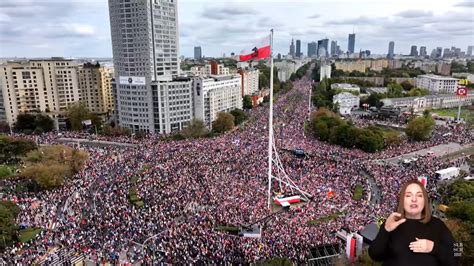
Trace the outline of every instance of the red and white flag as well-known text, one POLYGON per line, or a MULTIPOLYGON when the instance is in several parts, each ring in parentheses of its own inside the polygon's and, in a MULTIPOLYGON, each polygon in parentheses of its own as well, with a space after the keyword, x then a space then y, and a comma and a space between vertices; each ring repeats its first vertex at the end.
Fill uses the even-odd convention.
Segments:
POLYGON ((461 87, 461 86, 457 88, 457 93, 456 91, 457 96, 467 96, 467 91, 466 87, 461 87))
POLYGON ((259 40, 256 40, 253 45, 249 45, 248 47, 241 51, 239 58, 240 60, 241 61, 258 60, 266 58, 269 58, 271 53, 271 43, 270 41, 271 35, 269 35, 259 40))
POLYGON ((427 179, 429 179, 425 176, 421 176, 417 178, 419 179, 418 180, 424 187, 426 190, 427 183, 427 179))

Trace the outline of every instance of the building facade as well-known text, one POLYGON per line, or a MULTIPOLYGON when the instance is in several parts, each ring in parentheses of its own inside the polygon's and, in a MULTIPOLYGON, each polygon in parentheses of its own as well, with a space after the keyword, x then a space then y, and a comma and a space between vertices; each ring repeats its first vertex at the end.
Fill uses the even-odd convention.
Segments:
POLYGON ((316 57, 317 53, 317 43, 315 42, 311 42, 309 43, 308 44, 308 49, 307 51, 308 57, 313 58, 311 57, 316 57))
POLYGON ((472 105, 474 98, 474 94, 469 93, 467 97, 461 98, 455 95, 450 94, 434 95, 429 95, 421 97, 412 97, 394 98, 390 98, 382 99, 381 102, 383 102, 384 106, 388 106, 406 108, 412 108, 414 112, 419 112, 428 109, 432 109, 455 108, 459 106, 459 104, 466 106, 472 105))
POLYGON ((355 92, 360 93, 360 87, 354 84, 342 83, 333 83, 335 84, 331 84, 331 89, 334 90, 341 90, 355 92))
POLYGON ((389 45, 388 51, 387 58, 392 59, 394 58, 394 47, 395 45, 394 41, 391 41, 390 40, 389 45))
POLYGON ((248 95, 252 95, 258 92, 259 90, 259 70, 255 69, 241 69, 237 72, 240 74, 241 78, 241 84, 242 96, 248 95))
POLYGON ((201 60, 202 58, 202 50, 200 46, 196 46, 198 47, 194 47, 194 59, 197 60, 201 60))
POLYGON ((324 78, 329 79, 331 78, 331 65, 327 64, 323 64, 325 65, 321 65, 320 70, 320 80, 321 82, 324 78))
POLYGON ((163 117, 161 112, 170 112, 161 108, 155 109, 153 105, 152 96, 158 93, 157 89, 162 86, 162 82, 171 82, 179 73, 178 51, 179 47, 178 28, 178 15, 177 0, 157 0, 151 1, 129 0, 108 0, 111 29, 111 34, 115 73, 115 83, 114 88, 117 99, 116 114, 120 126, 128 128, 134 132, 165 133, 159 130, 166 127, 162 125, 162 119, 154 119, 163 117), (153 112, 158 109, 158 113, 153 112))
POLYGON ((237 76, 217 76, 205 78, 206 77, 200 77, 194 78, 193 86, 194 100, 194 114, 195 118, 203 121, 208 128, 212 128, 212 122, 216 119, 219 112, 229 112, 235 109, 242 109, 242 101, 241 78, 238 74, 237 76))
POLYGON ((301 44, 301 40, 296 40, 296 56, 297 58, 301 58, 302 57, 301 44))
POLYGON ((427 89, 432 93, 454 93, 456 92, 459 80, 451 77, 440 76, 431 74, 425 75, 419 75, 417 78, 417 83, 416 87, 420 88, 427 89))
POLYGON ((339 113, 342 115, 349 115, 353 109, 357 109, 360 105, 360 101, 359 97, 356 96, 351 93, 347 92, 343 92, 333 96, 333 104, 337 104, 339 108, 339 113))
POLYGON ((11 125, 16 122, 16 118, 20 113, 37 112, 45 112, 53 116, 67 110, 68 105, 81 100, 78 79, 78 65, 75 61, 59 58, 53 58, 50 60, 36 60, 14 61, 8 62, 0 66, 0 81, 2 84, 3 107, 5 111, 5 120, 11 125))
POLYGON ((355 33, 351 33, 353 34, 349 34, 348 41, 348 52, 349 54, 353 54, 355 50, 355 33))

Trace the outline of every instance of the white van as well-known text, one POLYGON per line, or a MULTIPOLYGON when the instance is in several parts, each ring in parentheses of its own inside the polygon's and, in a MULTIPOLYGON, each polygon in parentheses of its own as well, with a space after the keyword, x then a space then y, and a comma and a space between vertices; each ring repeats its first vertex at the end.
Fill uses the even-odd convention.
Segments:
POLYGON ((440 180, 448 180, 458 176, 460 172, 460 169, 456 167, 450 167, 448 168, 436 171, 435 174, 437 179, 440 180))

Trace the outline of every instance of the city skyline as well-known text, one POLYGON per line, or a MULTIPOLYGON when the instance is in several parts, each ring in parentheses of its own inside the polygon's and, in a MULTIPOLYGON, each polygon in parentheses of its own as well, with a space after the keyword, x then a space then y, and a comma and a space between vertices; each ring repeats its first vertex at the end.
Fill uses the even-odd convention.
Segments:
MULTIPOLYGON (((179 55, 193 58, 195 46, 202 46, 202 56, 218 57, 233 52, 237 54, 248 44, 258 37, 267 34, 272 27, 275 31, 275 53, 288 54, 288 47, 292 38, 301 40, 301 46, 306 48, 309 42, 327 38, 340 43, 342 51, 347 51, 348 35, 354 31, 356 35, 355 52, 361 50, 371 50, 373 54, 386 54, 389 41, 396 41, 395 54, 409 54, 411 45, 426 46, 428 52, 437 47, 458 47, 465 52, 471 43, 474 32, 472 13, 474 9, 474 3, 470 1, 446 1, 434 4, 428 1, 387 1, 383 3, 364 1, 356 5, 346 1, 329 2, 325 1, 258 1, 258 3, 242 0, 226 1, 192 0, 178 0, 180 42, 179 55), (338 10, 338 19, 334 19, 334 15, 332 10, 338 10), (287 16, 293 12, 298 12, 299 16, 287 16)), ((76 57, 112 57, 112 49, 107 0, 96 1, 91 0, 71 1, 48 0, 39 2, 28 0, 13 1, 7 0, 0 3, 0 57, 49 57, 53 56, 76 57)), ((308 52, 303 48, 302 53, 308 52)))

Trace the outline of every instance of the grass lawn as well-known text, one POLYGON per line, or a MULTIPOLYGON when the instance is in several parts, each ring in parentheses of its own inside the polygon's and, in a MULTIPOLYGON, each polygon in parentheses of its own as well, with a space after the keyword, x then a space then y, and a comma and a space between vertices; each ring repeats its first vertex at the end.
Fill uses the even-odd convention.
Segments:
POLYGON ((27 229, 19 231, 19 239, 22 243, 26 243, 30 241, 43 231, 43 229, 39 228, 31 228, 27 229))
MULTIPOLYGON (((432 113, 435 113, 441 116, 457 117, 458 108, 452 108, 448 109, 440 109, 432 110, 432 113)), ((462 117, 465 121, 468 116, 474 116, 474 110, 472 109, 468 109, 468 107, 464 106, 461 109, 461 119, 462 117)))
POLYGON ((11 176, 16 170, 17 169, 13 166, 5 165, 0 165, 0 179, 2 179, 11 176))
POLYGON ((353 196, 353 199, 358 201, 362 199, 364 190, 362 186, 363 185, 357 184, 359 185, 356 185, 353 196))

